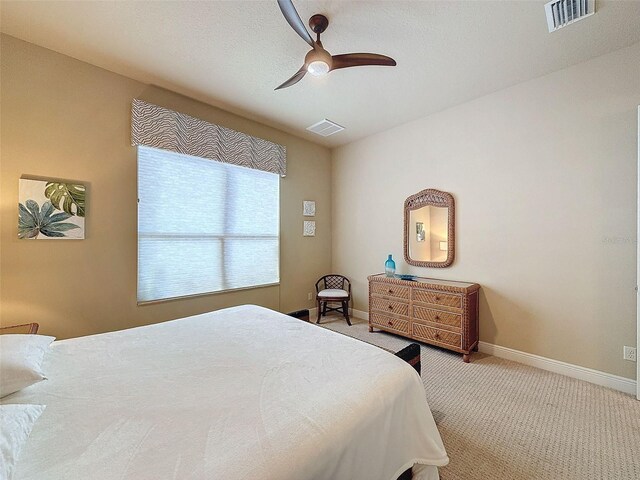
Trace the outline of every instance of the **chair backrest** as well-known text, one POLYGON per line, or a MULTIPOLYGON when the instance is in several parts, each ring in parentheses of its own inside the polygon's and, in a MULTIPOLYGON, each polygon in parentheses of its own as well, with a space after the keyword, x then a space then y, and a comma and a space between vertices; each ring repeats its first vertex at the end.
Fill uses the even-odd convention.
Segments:
POLYGON ((326 275, 319 279, 316 283, 316 291, 318 292, 325 289, 341 289, 350 292, 351 288, 350 282, 348 278, 342 275, 336 274, 329 274, 331 275, 326 275))

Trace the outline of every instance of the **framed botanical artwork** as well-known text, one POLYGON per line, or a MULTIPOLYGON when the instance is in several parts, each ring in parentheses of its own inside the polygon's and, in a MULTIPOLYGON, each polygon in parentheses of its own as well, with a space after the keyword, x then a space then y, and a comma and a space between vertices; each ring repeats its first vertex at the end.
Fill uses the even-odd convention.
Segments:
POLYGON ((86 190, 85 185, 81 184, 28 179, 19 179, 18 225, 18 239, 84 239, 85 225, 85 198, 86 190))

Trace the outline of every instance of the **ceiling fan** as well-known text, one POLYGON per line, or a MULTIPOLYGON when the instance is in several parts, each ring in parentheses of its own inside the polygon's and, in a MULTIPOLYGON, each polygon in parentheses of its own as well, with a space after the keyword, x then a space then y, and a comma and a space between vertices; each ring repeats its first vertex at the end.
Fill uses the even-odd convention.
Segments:
POLYGON ((338 55, 331 55, 323 46, 320 40, 320 35, 325 31, 329 24, 328 20, 324 15, 318 14, 312 16, 309 20, 309 25, 313 32, 317 34, 317 39, 314 41, 304 25, 291 0, 278 0, 278 4, 286 20, 299 36, 313 48, 306 54, 303 66, 289 79, 280 85, 275 90, 286 88, 296 84, 308 73, 315 76, 325 75, 333 70, 357 66, 377 65, 386 66, 396 66, 395 60, 385 55, 366 53, 353 53, 338 55))

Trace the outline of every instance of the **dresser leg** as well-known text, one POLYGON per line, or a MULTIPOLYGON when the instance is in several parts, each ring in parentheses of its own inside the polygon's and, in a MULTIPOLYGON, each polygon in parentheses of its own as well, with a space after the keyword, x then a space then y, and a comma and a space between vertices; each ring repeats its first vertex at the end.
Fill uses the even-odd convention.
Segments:
POLYGON ((466 363, 470 363, 470 354, 463 354, 463 362, 466 363))
POLYGON ((373 332, 373 328, 372 325, 369 325, 368 330, 369 328, 369 332, 373 332))

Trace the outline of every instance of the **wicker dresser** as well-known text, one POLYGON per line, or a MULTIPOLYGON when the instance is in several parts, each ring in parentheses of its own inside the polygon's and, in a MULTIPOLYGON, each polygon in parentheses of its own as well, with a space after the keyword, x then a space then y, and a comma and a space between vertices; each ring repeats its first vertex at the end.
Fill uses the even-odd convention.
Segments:
POLYGON ((469 362, 471 352, 477 345, 479 336, 478 317, 478 298, 480 285, 476 284, 415 277, 411 280, 405 280, 395 277, 387 277, 383 274, 369 276, 369 332, 375 328, 462 353, 464 362, 469 362))

